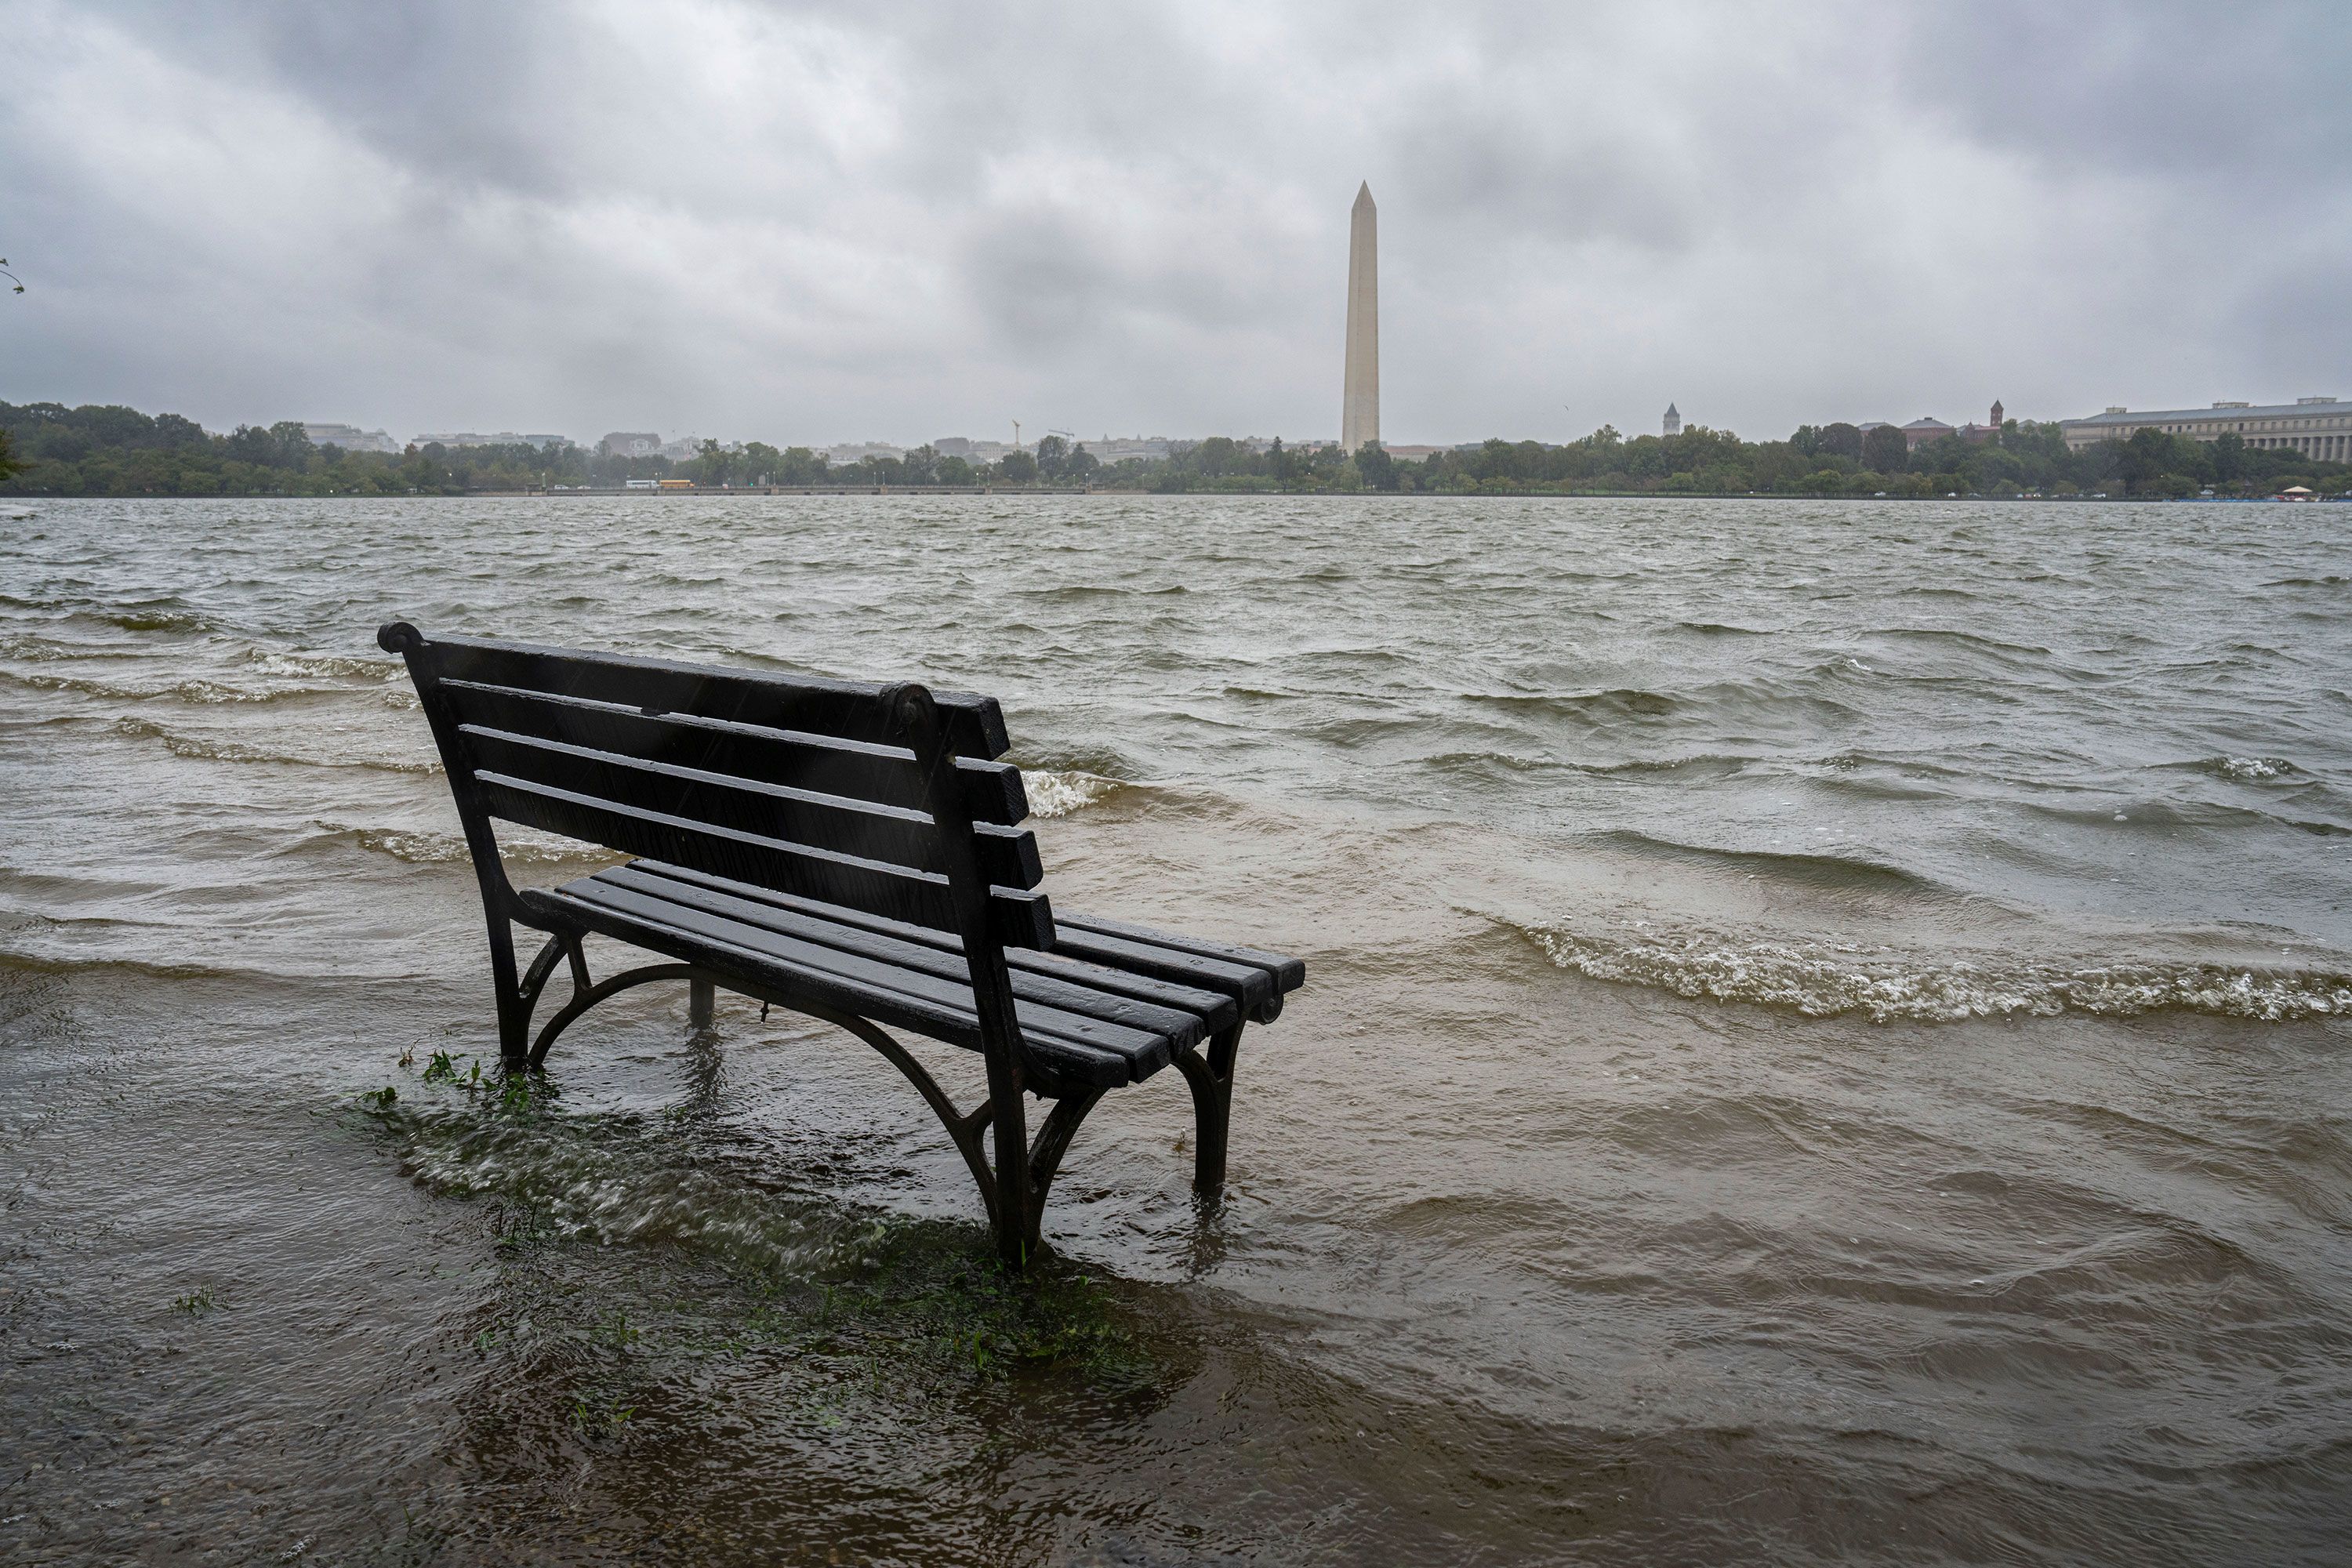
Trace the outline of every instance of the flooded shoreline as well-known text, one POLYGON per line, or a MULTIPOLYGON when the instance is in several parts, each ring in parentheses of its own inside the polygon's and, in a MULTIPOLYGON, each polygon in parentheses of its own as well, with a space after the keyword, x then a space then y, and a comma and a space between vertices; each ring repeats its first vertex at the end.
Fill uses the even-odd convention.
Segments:
MULTIPOLYGON (((1038 527, 965 498, 877 521, 780 501, 738 538, 665 540, 635 521, 436 503, 310 514, 299 503, 55 507, 11 536, 0 590, 0 949, 2 1552, 16 1560, 1202 1563, 2326 1562, 2352 1548, 2352 1067, 2347 900, 2341 547, 2157 532, 2047 545, 1961 508, 1864 582, 1845 569, 1852 523, 1814 521, 1721 579, 1722 511, 1439 508, 1491 531, 1307 537, 1279 503, 1159 502, 1038 527), (1228 1201, 1204 1212, 1186 1190, 1186 1098, 1172 1073, 1107 1100, 1071 1151, 1047 1223, 1055 1261, 1034 1294, 992 1278, 968 1181, 923 1106, 872 1053, 827 1027, 724 999, 711 1037, 688 1030, 683 987, 633 993, 580 1024, 522 1096, 497 1086, 477 903, 418 715, 365 637, 393 610, 423 623, 841 673, 919 673, 1004 697, 1056 901, 1298 952, 1314 980, 1243 1047, 1228 1201), (2112 631, 2118 593, 2176 603, 2169 623, 2112 631)), ((573 875, 569 850, 520 841, 519 875, 573 875)))

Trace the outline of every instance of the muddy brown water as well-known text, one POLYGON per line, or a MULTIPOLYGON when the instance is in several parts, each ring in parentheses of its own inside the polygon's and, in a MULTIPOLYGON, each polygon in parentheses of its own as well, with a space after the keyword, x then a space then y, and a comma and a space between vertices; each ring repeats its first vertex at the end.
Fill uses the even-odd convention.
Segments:
MULTIPOLYGON (((2334 1563, 2352 1554, 2352 826, 2347 548, 2303 509, 1108 499, 1039 503, 963 497, 694 503, 44 503, 0 537, 0 1544, 7 1561, 1077 1563, 2334 1563), (1032 1286, 993 1278, 968 1179, 925 1109, 883 1061, 830 1029, 726 998, 706 1037, 662 987, 619 998, 572 1031, 528 1100, 470 1078, 495 1059, 474 889, 420 718, 371 634, 394 614, 425 626, 985 689, 1004 699, 1057 900, 1303 953, 1310 986, 1244 1047, 1229 1194, 1205 1208, 1187 1193, 1185 1094, 1172 1073, 1106 1100, 1076 1143, 1045 1221, 1055 1257, 1032 1286)), ((556 841, 516 840, 519 871, 554 879, 589 865, 556 841)), ((927 1053, 970 1096, 974 1063, 927 1053)))

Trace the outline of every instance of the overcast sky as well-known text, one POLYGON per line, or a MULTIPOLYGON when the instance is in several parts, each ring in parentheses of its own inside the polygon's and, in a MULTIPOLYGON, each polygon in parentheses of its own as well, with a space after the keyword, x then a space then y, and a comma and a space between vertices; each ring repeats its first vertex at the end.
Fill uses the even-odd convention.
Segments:
POLYGON ((1525 5, 940 5, 244 0, 0 0, 0 248, 29 291, 0 297, 0 399, 121 402, 226 426, 299 416, 418 430, 641 430, 805 443, 1044 432, 1337 435, 1349 203, 1365 179, 1380 205, 1383 434, 1392 443, 1651 430, 1670 398, 1689 419, 1761 438, 1828 419, 1979 418, 1993 397, 2025 417, 2352 390, 2352 6, 2188 4, 1525 5))

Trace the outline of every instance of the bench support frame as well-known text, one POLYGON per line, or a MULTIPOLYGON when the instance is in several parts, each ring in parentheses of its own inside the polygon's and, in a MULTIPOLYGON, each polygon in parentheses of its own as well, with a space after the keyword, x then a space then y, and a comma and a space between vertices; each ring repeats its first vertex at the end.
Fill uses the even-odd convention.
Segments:
MULTIPOLYGON (((551 935, 532 961, 514 993, 500 997, 502 1060, 509 1072, 539 1068, 562 1032, 601 1001, 642 984, 682 979, 689 984, 689 1026, 698 1032, 711 1028, 720 984, 761 1002, 837 1026, 868 1044, 899 1070, 937 1116, 975 1181, 1002 1254, 1008 1219, 1003 1195, 1008 1185, 1019 1190, 1010 1222, 1023 1226, 1019 1256, 1022 1261, 1042 1250, 1040 1221, 1049 1189, 1084 1120, 1108 1091, 1094 1086, 1066 1087, 1008 1172, 1001 1150, 1022 1145, 1000 1136, 993 1161, 985 1134, 998 1125, 995 1094, 970 1111, 961 1110, 925 1067, 900 1042, 870 1020, 786 994, 767 994, 680 962, 642 965, 594 982, 583 952, 583 932, 560 931, 551 935), (550 978, 568 959, 572 994, 531 1037, 529 1026, 550 978)), ((1243 1025, 1236 1023, 1210 1042, 1207 1060, 1190 1049, 1174 1058, 1192 1090, 1196 1122, 1195 1190, 1213 1196, 1223 1185, 1234 1057, 1243 1025)))

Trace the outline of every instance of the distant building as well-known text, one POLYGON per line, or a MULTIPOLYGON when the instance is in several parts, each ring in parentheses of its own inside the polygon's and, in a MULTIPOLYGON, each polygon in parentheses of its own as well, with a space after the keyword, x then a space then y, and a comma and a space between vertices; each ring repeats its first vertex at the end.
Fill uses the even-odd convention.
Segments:
POLYGON ((1089 453, 1107 465, 1132 458, 1153 462, 1163 461, 1171 456, 1174 445, 1170 438, 1163 437, 1113 437, 1106 435, 1098 440, 1083 443, 1089 453))
POLYGON ((1663 419, 1663 435, 1669 437, 1678 436, 1683 428, 1683 419, 1675 405, 1671 401, 1663 419))
POLYGON ((334 445, 346 451, 399 452, 402 448, 384 430, 364 431, 353 425, 324 422, 304 422, 305 436, 316 446, 334 445))
POLYGON ((2100 416, 2061 422, 2061 431, 2070 449, 2082 450, 2106 440, 2126 440, 2142 428, 2211 442, 2226 433, 2239 435, 2248 446, 2272 449, 2291 449, 2322 460, 2352 461, 2352 408, 2331 396, 2305 396, 2290 405, 2255 405, 2242 402, 2217 402, 2206 409, 2132 412, 2114 405, 2100 416))
POLYGON ((413 438, 413 444, 421 447, 436 443, 446 447, 465 447, 488 446, 526 445, 544 448, 572 445, 569 438, 561 435, 542 434, 457 432, 419 434, 413 438))
POLYGON ((616 432, 606 434, 597 445, 597 451, 600 456, 635 458, 656 455, 662 444, 657 433, 616 432))
POLYGON ((1922 445, 1955 433, 1955 428, 1942 421, 1930 417, 1922 417, 1903 426, 1902 430, 1906 445, 1906 450, 1915 450, 1922 445))
POLYGON ((906 448, 886 443, 867 442, 864 443, 840 443, 826 448, 824 454, 832 466, 847 466, 871 458, 903 458, 906 448))
POLYGON ((1990 405, 1989 424, 1980 425, 1972 423, 1959 427, 1956 433, 1965 441, 1979 445, 2000 437, 2004 421, 2003 406, 1998 399, 1990 405))

